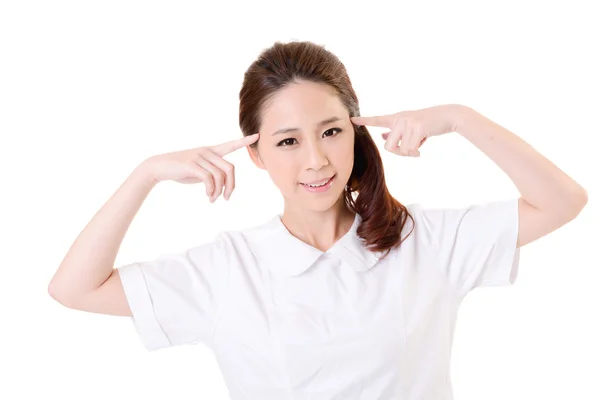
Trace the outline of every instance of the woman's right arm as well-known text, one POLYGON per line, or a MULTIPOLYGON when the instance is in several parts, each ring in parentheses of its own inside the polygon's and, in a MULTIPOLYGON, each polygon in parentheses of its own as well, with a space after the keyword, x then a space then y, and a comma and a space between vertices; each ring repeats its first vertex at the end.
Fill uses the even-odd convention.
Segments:
POLYGON ((113 268, 120 245, 134 217, 156 183, 145 163, 141 163, 132 173, 89 222, 76 239, 57 270, 48 287, 49 294, 56 300, 67 307, 106 314, 130 316, 131 312, 127 303, 117 270, 113 268))
POLYGON ((225 199, 229 198, 234 188, 234 166, 223 159, 223 156, 240 148, 248 146, 258 140, 258 135, 253 135, 214 146, 198 148, 154 156, 141 163, 96 214, 75 240, 48 286, 48 291, 52 298, 70 308, 104 314, 128 316, 132 315, 118 271, 114 267, 117 254, 124 237, 133 219, 154 186, 160 181, 171 180, 182 183, 204 183, 211 202, 215 201, 222 193, 225 199))

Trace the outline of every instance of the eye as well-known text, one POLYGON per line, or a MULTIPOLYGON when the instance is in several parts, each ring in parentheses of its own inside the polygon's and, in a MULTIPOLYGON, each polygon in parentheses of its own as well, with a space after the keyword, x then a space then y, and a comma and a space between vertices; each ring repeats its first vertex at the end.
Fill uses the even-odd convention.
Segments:
POLYGON ((330 137, 335 135, 336 134, 340 133, 343 130, 340 128, 337 127, 329 129, 323 133, 325 134, 323 135, 327 136, 327 132, 336 131, 338 131, 333 134, 329 135, 330 137))
POLYGON ((277 146, 284 147, 290 146, 294 143, 292 142, 297 139, 292 138, 288 138, 281 141, 277 144, 277 146), (292 143, 290 143, 291 141, 292 143))

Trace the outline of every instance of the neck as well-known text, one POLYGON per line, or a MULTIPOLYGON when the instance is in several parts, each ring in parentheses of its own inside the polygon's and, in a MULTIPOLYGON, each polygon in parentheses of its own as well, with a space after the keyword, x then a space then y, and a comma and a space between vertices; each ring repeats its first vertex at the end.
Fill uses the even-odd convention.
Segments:
POLYGON ((333 244, 348 232, 354 221, 355 217, 355 213, 347 207, 344 197, 342 196, 334 206, 327 210, 320 211, 314 210, 309 210, 295 206, 290 205, 286 203, 281 220, 291 234, 306 243, 322 251, 326 251, 333 246, 333 244))

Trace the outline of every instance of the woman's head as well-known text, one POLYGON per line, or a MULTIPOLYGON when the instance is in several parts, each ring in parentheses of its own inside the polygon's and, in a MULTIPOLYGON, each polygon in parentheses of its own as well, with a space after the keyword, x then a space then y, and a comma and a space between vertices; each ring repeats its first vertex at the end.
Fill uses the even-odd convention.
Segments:
POLYGON ((354 152, 354 131, 346 107, 340 102, 339 97, 329 85, 302 80, 291 82, 272 94, 261 110, 260 141, 250 152, 257 165, 267 170, 276 186, 280 189, 285 199, 286 207, 300 208, 318 211, 328 210, 338 202, 352 171, 354 152), (310 187, 324 183, 324 187, 310 187))
POLYGON ((250 155, 258 167, 266 169, 284 197, 287 206, 317 211, 325 211, 342 203, 362 216, 363 221, 357 233, 373 251, 385 251, 401 243, 400 230, 409 216, 405 207, 392 198, 386 187, 381 156, 366 127, 353 125, 349 117, 360 116, 358 100, 344 65, 337 57, 322 46, 309 42, 293 42, 286 43, 276 42, 273 46, 263 51, 246 72, 240 94, 239 125, 245 136, 260 132, 260 139, 250 148, 250 155), (307 183, 320 184, 333 177, 326 185, 327 190, 309 187, 307 183))

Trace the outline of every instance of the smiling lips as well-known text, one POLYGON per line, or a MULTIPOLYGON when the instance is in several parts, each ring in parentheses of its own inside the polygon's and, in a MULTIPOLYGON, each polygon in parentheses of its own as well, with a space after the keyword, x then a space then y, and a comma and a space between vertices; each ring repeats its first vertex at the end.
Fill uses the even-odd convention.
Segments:
POLYGON ((332 177, 318 181, 314 181, 310 183, 302 183, 300 184, 310 192, 318 192, 318 193, 327 191, 332 184, 335 177, 335 175, 332 177))
POLYGON ((306 185, 317 186, 321 186, 328 182, 331 178, 331 177, 317 181, 309 182, 302 182, 302 184, 306 185))

